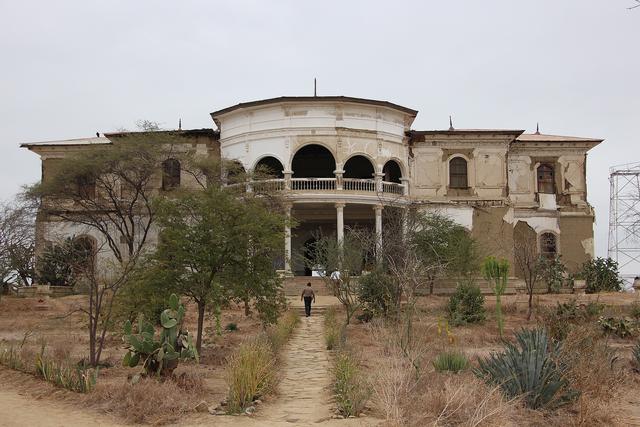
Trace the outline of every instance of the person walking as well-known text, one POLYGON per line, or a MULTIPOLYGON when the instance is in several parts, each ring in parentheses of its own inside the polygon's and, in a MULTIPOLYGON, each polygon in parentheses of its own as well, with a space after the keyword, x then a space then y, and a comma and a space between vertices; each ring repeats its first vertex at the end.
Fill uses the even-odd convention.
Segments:
POLYGON ((304 300, 305 308, 305 314, 308 318, 311 314, 311 306, 312 302, 315 303, 315 294, 311 286, 311 282, 308 282, 306 288, 303 289, 301 296, 301 301, 304 300))

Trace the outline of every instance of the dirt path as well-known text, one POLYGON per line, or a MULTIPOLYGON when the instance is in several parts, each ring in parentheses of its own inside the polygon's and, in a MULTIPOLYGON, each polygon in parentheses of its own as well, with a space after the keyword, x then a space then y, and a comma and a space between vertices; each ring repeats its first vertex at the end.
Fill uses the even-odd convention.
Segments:
POLYGON ((13 390, 7 390, 3 388, 0 392, 0 426, 5 427, 66 427, 120 426, 111 420, 101 416, 91 414, 87 409, 79 410, 59 402, 42 399, 34 399, 13 390))

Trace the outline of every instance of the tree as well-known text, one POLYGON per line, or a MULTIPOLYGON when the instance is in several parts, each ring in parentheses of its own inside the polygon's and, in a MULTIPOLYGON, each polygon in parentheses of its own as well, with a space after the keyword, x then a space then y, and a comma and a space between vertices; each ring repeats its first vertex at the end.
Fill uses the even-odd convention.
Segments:
MULTIPOLYGON (((284 216, 277 212, 269 210, 265 200, 258 198, 243 198, 223 188, 213 185, 201 191, 186 192, 175 198, 164 200, 160 203, 158 220, 161 228, 159 243, 154 257, 153 274, 158 283, 172 286, 175 291, 192 299, 197 304, 198 320, 196 348, 201 351, 204 315, 207 308, 211 306, 218 314, 221 307, 233 298, 239 298, 244 301, 253 300, 257 310, 270 309, 277 305, 280 283, 275 277, 275 269, 270 264, 277 245, 276 241, 284 242, 284 216)), ((272 313, 267 318, 272 319, 272 313)))
POLYGON ((589 293, 607 292, 618 291, 622 290, 623 280, 619 277, 618 264, 615 260, 609 258, 603 258, 599 257, 585 262, 582 267, 580 274, 586 281, 587 287, 586 291, 589 293))
POLYGON ((34 277, 34 259, 35 239, 34 230, 36 206, 30 203, 21 194, 10 204, 0 205, 0 294, 7 283, 18 282, 25 286, 31 285, 34 277))
POLYGON ((361 239, 362 235, 355 230, 347 230, 342 240, 338 241, 335 235, 318 235, 304 260, 307 267, 313 269, 320 267, 322 271, 321 276, 327 287, 345 308, 346 316, 345 323, 349 324, 352 317, 361 306, 362 302, 358 297, 358 278, 361 274, 370 247, 366 243, 371 239, 361 239))
POLYGON ((538 251, 536 233, 528 224, 520 221, 516 226, 514 232, 514 257, 515 265, 524 279, 526 289, 528 296, 528 305, 527 320, 530 320, 532 314, 533 298, 533 294, 536 285, 543 276, 545 264, 538 251))
MULTIPOLYGON (((174 145, 177 139, 170 133, 145 132, 123 136, 113 144, 94 146, 58 161, 55 173, 44 177, 42 182, 32 187, 29 192, 31 196, 41 201, 41 214, 46 218, 56 218, 72 225, 94 239, 93 253, 103 255, 94 263, 76 267, 82 274, 88 288, 88 307, 78 308, 88 314, 89 354, 90 364, 95 367, 100 361, 106 333, 112 314, 114 299, 131 274, 140 258, 144 254, 152 227, 156 220, 155 197, 159 194, 156 183, 160 165, 166 159, 177 155, 174 145)), ((183 156, 190 154, 183 151, 183 156)))
POLYGON ((78 243, 74 237, 67 237, 61 243, 48 245, 40 256, 37 261, 37 281, 41 284, 47 284, 55 286, 74 286, 83 273, 75 267, 83 265, 88 261, 89 254, 78 243))

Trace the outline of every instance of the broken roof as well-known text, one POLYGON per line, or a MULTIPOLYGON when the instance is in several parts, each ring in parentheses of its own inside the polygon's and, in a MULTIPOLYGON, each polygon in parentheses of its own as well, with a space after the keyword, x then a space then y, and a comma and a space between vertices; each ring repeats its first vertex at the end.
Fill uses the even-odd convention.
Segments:
POLYGON ((91 137, 87 138, 82 138, 62 140, 41 141, 37 142, 21 143, 20 146, 21 147, 29 148, 35 146, 77 146, 94 145, 111 144, 111 142, 108 138, 104 137, 91 137))

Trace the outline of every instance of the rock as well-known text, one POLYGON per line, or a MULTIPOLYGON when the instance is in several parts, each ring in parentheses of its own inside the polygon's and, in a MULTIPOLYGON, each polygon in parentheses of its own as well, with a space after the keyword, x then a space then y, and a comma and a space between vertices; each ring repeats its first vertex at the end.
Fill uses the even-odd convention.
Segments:
POLYGON ((220 402, 221 407, 222 406, 227 406, 228 402, 226 398, 224 399, 220 402))
POLYGON ((218 415, 218 408, 220 407, 215 407, 212 406, 208 407, 208 412, 212 415, 218 415))
POLYGON ((256 399, 253 403, 256 405, 258 405, 262 404, 262 401, 260 399, 256 399))
POLYGON ((244 412, 248 415, 252 415, 255 411, 256 410, 255 406, 250 406, 246 408, 244 412))
POLYGON ((206 402, 202 401, 194 408, 196 412, 205 413, 205 412, 209 412, 209 408, 206 402))

